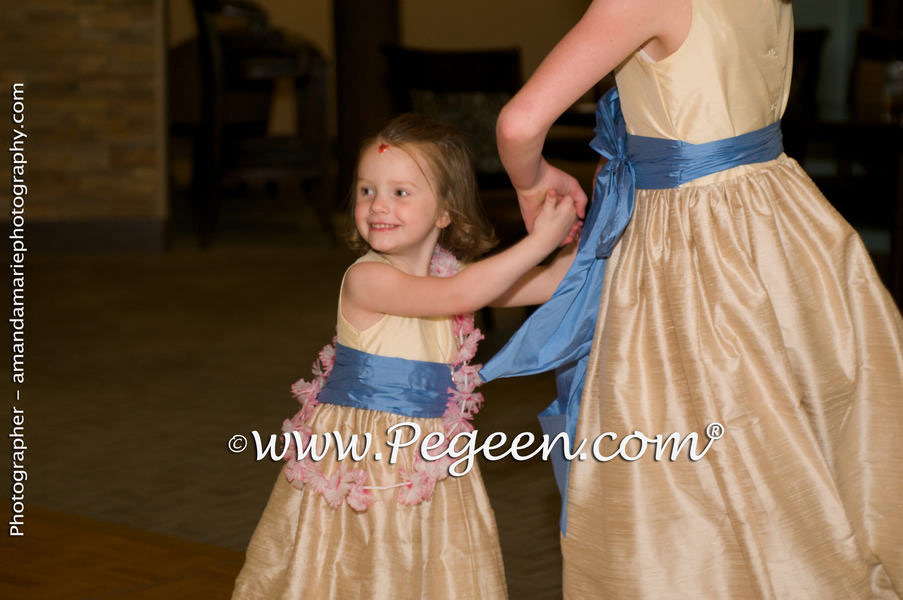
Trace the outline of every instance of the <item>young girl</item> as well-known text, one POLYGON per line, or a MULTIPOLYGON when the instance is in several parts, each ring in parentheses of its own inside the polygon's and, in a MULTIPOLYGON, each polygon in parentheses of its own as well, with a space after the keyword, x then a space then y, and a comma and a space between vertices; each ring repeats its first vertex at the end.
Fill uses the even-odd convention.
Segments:
MULTIPOLYGON (((851 599, 903 597, 903 321, 855 231, 840 217, 794 160, 782 153, 779 121, 790 89, 793 19, 790 3, 780 0, 594 0, 579 23, 565 36, 499 116, 499 154, 518 193, 528 228, 548 189, 579 195, 575 180, 542 160, 543 139, 556 118, 610 70, 615 72, 617 88, 600 101, 593 147, 610 160, 598 175, 575 263, 554 296, 480 373, 483 380, 559 367, 559 398, 546 416, 581 441, 612 431, 620 440, 638 430, 647 437, 696 434, 702 442, 716 440, 701 461, 656 459, 652 450, 634 460, 572 461, 564 479, 563 545, 565 598, 744 598, 851 599)), ((618 443, 604 443, 601 454, 610 457, 618 443)))
POLYGON ((448 476, 450 459, 423 460, 418 443, 402 448, 395 464, 390 464, 391 449, 384 443, 394 437, 404 444, 416 434, 410 423, 418 425, 421 440, 432 431, 449 436, 473 429, 468 421, 483 400, 475 391, 477 367, 469 364, 481 336, 469 314, 510 290, 501 304, 537 302, 549 297, 565 271, 566 259, 555 259, 548 268, 529 270, 560 244, 576 221, 573 200, 551 196, 543 202, 531 234, 510 249, 461 269, 452 253, 467 260, 485 252, 493 242, 491 230, 482 215, 466 145, 454 130, 410 114, 395 119, 361 150, 354 189, 355 245, 370 249, 346 271, 339 297, 336 346, 325 347, 315 368, 316 379, 294 386, 303 408, 284 428, 300 435, 303 448, 312 435, 336 431, 346 442, 369 434, 374 442, 363 461, 337 460, 335 452, 318 461, 297 457, 293 444, 287 468, 279 478, 248 548, 245 565, 237 578, 233 598, 412 598, 506 598, 506 588, 494 517, 477 467, 461 477, 448 476))

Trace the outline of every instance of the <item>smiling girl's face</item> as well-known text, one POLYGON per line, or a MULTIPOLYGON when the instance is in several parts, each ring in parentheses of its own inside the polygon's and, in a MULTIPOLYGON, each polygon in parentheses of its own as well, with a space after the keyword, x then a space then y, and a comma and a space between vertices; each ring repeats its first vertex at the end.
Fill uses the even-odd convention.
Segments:
POLYGON ((441 230, 450 223, 448 212, 441 208, 435 192, 435 184, 415 146, 411 144, 401 147, 375 143, 363 150, 358 166, 354 216, 356 227, 362 238, 372 249, 385 255, 416 263, 425 256, 431 256, 441 230))

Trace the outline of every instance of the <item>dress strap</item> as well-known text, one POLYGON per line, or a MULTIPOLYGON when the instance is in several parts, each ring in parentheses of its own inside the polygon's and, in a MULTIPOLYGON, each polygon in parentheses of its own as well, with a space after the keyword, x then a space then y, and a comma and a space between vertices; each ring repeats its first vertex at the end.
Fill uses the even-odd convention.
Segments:
MULTIPOLYGON (((635 188, 673 188, 693 179, 737 166, 775 159, 783 152, 779 122, 747 134, 697 145, 674 140, 628 135, 622 114, 618 93, 615 87, 600 99, 596 113, 596 135, 590 146, 609 160, 598 173, 575 259, 553 296, 533 313, 500 351, 479 372, 484 383, 497 378, 534 374, 555 369, 558 397, 539 415, 543 429, 550 437, 565 432, 573 449, 582 390, 602 293, 606 261, 630 220, 633 211, 635 188)), ((556 479, 566 508, 569 466, 562 451, 552 454, 556 479)), ((566 513, 562 510, 561 531, 566 533, 566 513)))
POLYGON ((393 413, 416 418, 435 418, 443 416, 449 399, 448 390, 454 388, 450 366, 446 364, 384 356, 363 352, 337 343, 333 369, 318 397, 318 402, 393 413))

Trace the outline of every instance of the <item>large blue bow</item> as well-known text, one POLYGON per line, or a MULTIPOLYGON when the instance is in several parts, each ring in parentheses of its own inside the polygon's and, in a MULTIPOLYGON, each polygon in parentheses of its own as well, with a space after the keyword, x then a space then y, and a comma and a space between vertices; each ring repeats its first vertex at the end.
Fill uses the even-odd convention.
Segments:
POLYGON ((593 203, 587 216, 585 226, 589 239, 598 239, 595 256, 600 259, 608 258, 630 219, 633 210, 636 175, 632 164, 628 159, 628 136, 625 122, 622 115, 617 89, 613 88, 597 103, 595 136, 589 145, 597 152, 608 160, 597 175, 594 186, 593 203), (597 218, 600 212, 605 216, 601 219, 597 218), (594 226, 599 221, 598 232, 594 226))
MULTIPOLYGON (((596 112, 596 135, 590 146, 609 160, 597 174, 592 202, 589 207, 574 261, 551 299, 537 309, 499 352, 479 371, 483 381, 504 377, 527 375, 556 369, 557 399, 539 415, 544 432, 551 437, 566 431, 571 449, 575 436, 581 394, 595 326, 607 259, 631 217, 634 201, 634 171, 627 159, 627 135, 616 88, 612 89, 599 101, 596 112)), ((558 447, 552 458, 556 480, 566 506, 568 467, 562 448, 558 447)), ((565 528, 564 510, 562 511, 562 532, 565 528)))
MULTIPOLYGON (((500 377, 528 375, 555 369, 558 397, 539 416, 543 431, 552 438, 566 432, 572 450, 586 370, 594 333, 605 273, 606 261, 630 220, 634 205, 635 186, 645 189, 673 188, 694 179, 732 167, 774 159, 783 152, 780 121, 750 133, 702 144, 691 144, 683 141, 628 135, 616 87, 605 94, 597 105, 595 137, 589 145, 609 160, 596 176, 593 194, 574 262, 550 300, 537 309, 499 352, 479 372, 484 383, 500 377)), ((552 454, 553 466, 563 502, 561 529, 566 533, 566 514, 568 467, 563 450, 552 454)))

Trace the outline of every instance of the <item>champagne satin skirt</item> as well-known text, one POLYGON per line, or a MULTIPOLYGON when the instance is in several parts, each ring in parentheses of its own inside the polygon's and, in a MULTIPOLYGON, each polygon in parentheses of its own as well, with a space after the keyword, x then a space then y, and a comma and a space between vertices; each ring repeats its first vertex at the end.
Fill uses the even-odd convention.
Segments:
POLYGON ((644 598, 842 600, 903 597, 903 322, 857 234, 828 203, 795 161, 784 156, 736 177, 704 186, 638 191, 634 216, 609 262, 577 432, 577 440, 613 431, 619 440, 637 430, 649 436, 696 432, 704 443, 707 424, 720 422, 725 431, 700 461, 655 459, 651 448, 639 461, 571 462, 567 534, 563 541, 565 598, 639 599, 644 598))
MULTIPOLYGON (((247 550, 245 562, 235 584, 233 599, 393 599, 507 599, 503 566, 494 515, 476 463, 467 476, 447 478, 437 483, 431 499, 415 506, 402 505, 396 501, 397 489, 374 491, 378 500, 363 512, 356 512, 346 505, 333 510, 319 493, 293 488, 281 471, 247 550)), ((339 431, 348 440, 351 434, 370 432, 374 439, 370 457, 378 450, 384 455, 381 461, 365 460, 354 464, 349 457, 342 462, 347 466, 367 467, 371 485, 390 485, 400 481, 400 469, 411 467, 417 444, 402 449, 397 464, 389 465, 389 448, 384 446, 387 429, 396 423, 415 422, 421 427, 421 440, 429 431, 442 431, 442 419, 418 419, 376 411, 332 405, 319 405, 311 422, 315 432, 339 431)), ((330 475, 337 465, 333 452, 317 464, 330 475)))

